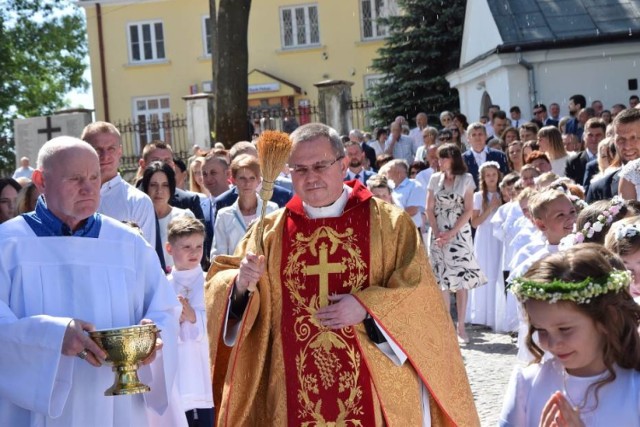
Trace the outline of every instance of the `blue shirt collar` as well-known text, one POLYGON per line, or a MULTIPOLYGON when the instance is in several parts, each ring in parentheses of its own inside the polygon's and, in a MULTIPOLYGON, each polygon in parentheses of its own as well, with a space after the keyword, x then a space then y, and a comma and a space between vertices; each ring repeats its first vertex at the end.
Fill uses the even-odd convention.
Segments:
POLYGON ((95 213, 86 219, 83 225, 74 232, 51 212, 47 207, 43 196, 41 195, 38 199, 36 206, 35 211, 23 214, 21 215, 27 223, 38 237, 68 236, 98 238, 99 237, 102 219, 100 214, 95 213))

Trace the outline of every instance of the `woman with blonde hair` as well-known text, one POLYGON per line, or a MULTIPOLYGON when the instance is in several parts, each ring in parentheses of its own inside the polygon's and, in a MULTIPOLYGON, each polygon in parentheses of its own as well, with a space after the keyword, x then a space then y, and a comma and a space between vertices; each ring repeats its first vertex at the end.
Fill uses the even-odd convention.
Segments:
POLYGON ((565 149, 562 139, 562 135, 556 126, 546 126, 539 130, 537 135, 538 139, 538 143, 541 151, 545 152, 549 158, 552 167, 552 171, 557 175, 561 177, 565 176, 565 170, 566 164, 569 158, 568 154, 565 149))
POLYGON ((190 191, 208 196, 210 193, 204 185, 202 171, 202 167, 205 162, 205 157, 199 156, 193 159, 189 165, 189 187, 190 191))

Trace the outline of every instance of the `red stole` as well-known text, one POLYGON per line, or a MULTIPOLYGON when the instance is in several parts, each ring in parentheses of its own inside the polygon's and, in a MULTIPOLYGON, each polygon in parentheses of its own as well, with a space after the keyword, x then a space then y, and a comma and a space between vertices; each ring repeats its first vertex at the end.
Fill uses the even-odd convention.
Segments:
POLYGON ((296 196, 287 204, 287 218, 283 233, 282 280, 282 320, 281 325, 287 394, 288 426, 356 425, 370 426, 375 424, 371 379, 352 327, 335 330, 321 327, 314 316, 318 308, 328 304, 327 295, 353 293, 369 286, 368 266, 370 261, 369 244, 370 224, 369 192, 358 181, 347 202, 342 216, 335 218, 309 219, 304 213, 301 200, 296 196))

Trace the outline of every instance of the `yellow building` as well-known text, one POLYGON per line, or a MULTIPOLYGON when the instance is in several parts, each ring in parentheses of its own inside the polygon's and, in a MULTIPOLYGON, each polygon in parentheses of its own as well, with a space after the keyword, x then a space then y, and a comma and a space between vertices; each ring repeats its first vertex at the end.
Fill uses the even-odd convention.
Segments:
MULTIPOLYGON (((210 91, 212 71, 211 57, 207 38, 208 0, 78 0, 79 4, 86 10, 93 90, 97 119, 113 121, 127 119, 137 122, 155 120, 185 112, 184 95, 210 91)), ((396 0, 326 0, 302 3, 298 0, 253 0, 251 9, 249 31, 249 107, 255 109, 271 106, 294 107, 317 103, 317 89, 313 84, 325 80, 345 80, 353 82, 352 92, 354 96, 364 95, 368 86, 380 77, 370 66, 386 35, 386 29, 374 21, 377 17, 397 11, 396 0)))

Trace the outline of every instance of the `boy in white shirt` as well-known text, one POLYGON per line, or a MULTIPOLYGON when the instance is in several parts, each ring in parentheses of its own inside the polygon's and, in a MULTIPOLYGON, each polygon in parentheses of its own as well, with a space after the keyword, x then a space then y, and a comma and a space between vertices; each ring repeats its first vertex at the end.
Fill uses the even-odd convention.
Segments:
POLYGON ((165 250, 174 258, 174 268, 168 277, 183 307, 180 319, 180 330, 178 342, 178 386, 189 427, 212 427, 214 420, 214 416, 209 356, 209 346, 204 298, 204 273, 200 267, 205 233, 203 224, 194 218, 184 216, 172 220, 168 227, 168 239, 165 250))

